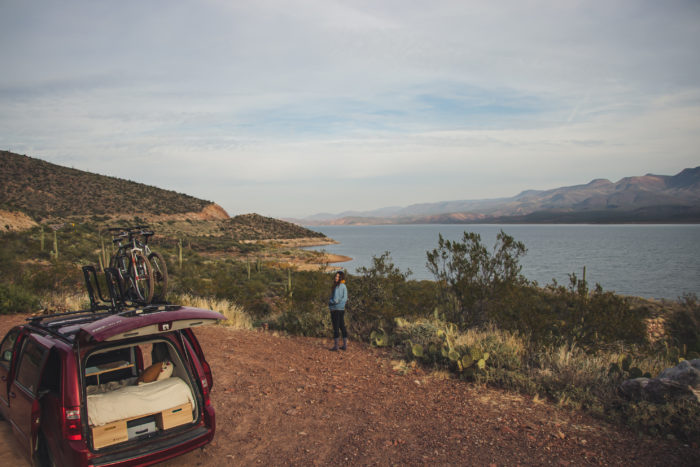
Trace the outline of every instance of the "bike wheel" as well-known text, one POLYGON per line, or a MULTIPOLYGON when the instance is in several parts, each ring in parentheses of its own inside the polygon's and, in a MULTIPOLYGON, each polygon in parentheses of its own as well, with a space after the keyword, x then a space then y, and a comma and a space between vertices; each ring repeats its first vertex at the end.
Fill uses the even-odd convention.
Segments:
POLYGON ((165 301, 168 288, 168 275, 167 266, 163 256, 157 252, 152 252, 148 257, 153 270, 154 286, 154 297, 156 300, 165 301))
POLYGON ((131 265, 130 272, 130 285, 135 296, 136 300, 142 301, 148 304, 152 301, 154 292, 153 269, 148 259, 140 252, 133 252, 134 261, 131 265))
POLYGON ((117 270, 117 274, 116 278, 119 282, 119 284, 121 291, 126 292, 126 282, 125 277, 129 274, 129 270, 128 263, 125 257, 122 256, 112 255, 109 262, 109 267, 117 270))

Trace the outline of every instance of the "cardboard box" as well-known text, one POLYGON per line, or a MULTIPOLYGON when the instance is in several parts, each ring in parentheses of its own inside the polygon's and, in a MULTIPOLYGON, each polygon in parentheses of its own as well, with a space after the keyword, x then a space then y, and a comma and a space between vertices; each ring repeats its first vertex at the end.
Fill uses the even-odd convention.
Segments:
POLYGON ((128 440, 127 426, 126 421, 120 420, 104 425, 92 427, 92 431, 93 445, 95 449, 99 449, 103 447, 123 442, 128 440))
POLYGON ((192 412, 192 406, 188 401, 188 403, 168 409, 157 414, 156 415, 156 420, 158 427, 162 430, 166 430, 181 425, 192 422, 193 421, 192 412))

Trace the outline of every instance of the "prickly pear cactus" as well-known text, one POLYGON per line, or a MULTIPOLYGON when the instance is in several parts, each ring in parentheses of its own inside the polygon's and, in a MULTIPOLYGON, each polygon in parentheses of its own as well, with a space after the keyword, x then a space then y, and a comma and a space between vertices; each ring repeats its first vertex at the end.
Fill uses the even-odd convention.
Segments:
POLYGON ((424 350, 422 345, 418 343, 414 344, 411 344, 411 351, 413 356, 418 358, 422 358, 424 355, 424 350))

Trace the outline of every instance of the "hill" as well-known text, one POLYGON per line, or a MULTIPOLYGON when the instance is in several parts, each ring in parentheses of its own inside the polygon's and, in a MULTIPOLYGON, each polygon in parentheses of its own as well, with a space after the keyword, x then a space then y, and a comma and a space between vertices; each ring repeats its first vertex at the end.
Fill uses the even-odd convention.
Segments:
POLYGON ((231 237, 239 241, 251 240, 287 239, 306 238, 325 238, 325 234, 308 229, 299 226, 295 224, 268 217, 265 217, 254 213, 250 214, 239 215, 229 219, 224 220, 219 223, 220 229, 223 235, 231 237))
POLYGON ((220 238, 235 242, 278 239, 322 239, 321 243, 329 242, 325 235, 288 222, 255 214, 243 214, 232 218, 217 204, 188 195, 143 184, 65 167, 34 158, 0 150, 0 225, 6 230, 27 230, 40 223, 60 224, 68 221, 93 221, 103 225, 118 225, 127 224, 137 217, 155 226, 158 233, 172 239, 185 235, 200 239, 200 244, 216 243, 217 247, 226 248, 225 243, 212 242, 211 238, 220 238))
POLYGON ((564 223, 585 223, 594 222, 607 223, 630 222, 700 222, 700 166, 686 169, 673 176, 648 174, 643 176, 626 177, 614 183, 606 179, 597 179, 585 184, 545 190, 526 190, 510 198, 452 201, 417 204, 401 208, 386 208, 362 212, 347 212, 334 215, 317 215, 301 220, 302 223, 317 224, 370 224, 433 223, 564 223))
POLYGON ((19 212, 36 221, 60 220, 65 218, 100 216, 111 218, 139 216, 149 218, 193 214, 202 219, 216 219, 229 218, 225 211, 211 202, 180 193, 126 180, 65 167, 34 158, 0 150, 0 210, 19 212))

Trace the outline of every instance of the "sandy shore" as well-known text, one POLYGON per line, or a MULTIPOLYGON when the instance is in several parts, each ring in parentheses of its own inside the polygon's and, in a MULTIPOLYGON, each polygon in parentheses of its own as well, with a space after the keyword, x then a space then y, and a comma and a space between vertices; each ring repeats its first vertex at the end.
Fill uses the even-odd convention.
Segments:
POLYGON ((243 243, 256 244, 266 244, 280 247, 299 248, 336 244, 340 243, 335 240, 330 238, 314 237, 305 237, 307 238, 285 239, 276 239, 254 240, 244 240, 243 243))

